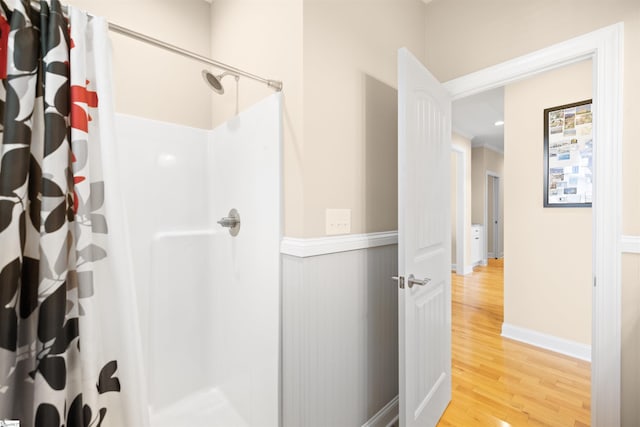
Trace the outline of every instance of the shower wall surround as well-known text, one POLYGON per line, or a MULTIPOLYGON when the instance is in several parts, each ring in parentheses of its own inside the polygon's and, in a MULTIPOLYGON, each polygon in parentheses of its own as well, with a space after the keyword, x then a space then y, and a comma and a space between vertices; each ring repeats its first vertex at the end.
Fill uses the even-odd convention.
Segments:
MULTIPOLYGON (((280 262, 280 136, 279 95, 273 96, 212 131, 197 129, 123 115, 118 116, 120 159, 128 216, 150 396, 152 427, 181 425, 248 426, 309 426, 344 425, 384 427, 397 415, 397 288, 389 278, 397 272, 397 236, 393 233, 376 233, 363 236, 378 243, 304 254, 285 251, 280 262), (234 238, 215 222, 237 208, 241 217, 240 234, 234 238)), ((330 241, 357 240, 357 236, 340 236, 330 241)))
POLYGON ((280 330, 280 218, 281 96, 274 94, 214 130, 209 131, 123 115, 117 117, 119 154, 127 208, 148 383, 152 427, 183 425, 212 425, 279 426, 280 330), (216 223, 234 207, 241 215, 241 232, 235 237, 216 223))

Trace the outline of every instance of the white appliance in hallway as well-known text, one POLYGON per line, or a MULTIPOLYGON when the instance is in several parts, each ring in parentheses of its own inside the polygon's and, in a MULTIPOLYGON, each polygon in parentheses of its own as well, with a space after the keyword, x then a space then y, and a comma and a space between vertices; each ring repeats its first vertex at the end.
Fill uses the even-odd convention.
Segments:
POLYGON ((484 234, 483 229, 484 227, 480 224, 472 224, 471 231, 471 237, 472 239, 471 248, 472 266, 483 265, 484 243, 484 234))

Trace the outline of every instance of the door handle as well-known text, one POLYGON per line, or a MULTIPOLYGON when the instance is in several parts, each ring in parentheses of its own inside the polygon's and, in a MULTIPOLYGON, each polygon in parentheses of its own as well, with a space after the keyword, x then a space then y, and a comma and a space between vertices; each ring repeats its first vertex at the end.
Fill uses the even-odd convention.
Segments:
POLYGON ((426 278, 421 280, 415 278, 412 273, 407 279, 408 284, 409 288, 411 288, 415 285, 424 286, 431 282, 431 278, 426 278))
POLYGON ((397 281, 400 289, 404 289, 405 287, 405 278, 402 276, 394 276, 390 279, 397 281))

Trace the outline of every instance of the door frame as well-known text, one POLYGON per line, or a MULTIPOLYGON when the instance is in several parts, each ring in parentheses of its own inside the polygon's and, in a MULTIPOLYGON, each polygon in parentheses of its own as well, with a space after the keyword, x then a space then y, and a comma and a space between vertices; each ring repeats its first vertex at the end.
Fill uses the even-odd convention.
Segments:
MULTIPOLYGON (((496 201, 497 199, 498 206, 497 210, 499 213, 499 193, 495 195, 495 182, 493 189, 490 189, 488 182, 490 176, 499 181, 503 178, 496 172, 488 170, 487 169, 484 183, 485 187, 484 218, 484 251, 484 261, 489 259, 488 247, 489 237, 488 232, 489 228, 488 225, 490 220, 489 215, 489 191, 494 192, 493 198, 494 206, 491 208, 495 216, 496 210, 496 201)), ((494 236, 492 236, 494 249, 494 258, 498 258, 497 254, 495 253, 497 240, 495 237, 495 223, 493 227, 494 231, 494 236)))
POLYGON ((591 58, 593 66, 593 91, 594 137, 597 142, 594 146, 593 217, 593 272, 591 402, 591 424, 595 426, 620 426, 621 376, 621 258, 622 178, 621 174, 623 71, 624 47, 624 23, 618 23, 449 81, 444 84, 455 100, 524 79, 543 72, 591 58))
POLYGON ((461 275, 472 273, 472 267, 467 268, 466 252, 468 244, 467 239, 469 234, 467 230, 465 219, 466 213, 468 208, 467 203, 466 173, 467 161, 465 154, 465 149, 452 143, 451 148, 456 160, 456 211, 455 215, 456 221, 456 274, 461 275))

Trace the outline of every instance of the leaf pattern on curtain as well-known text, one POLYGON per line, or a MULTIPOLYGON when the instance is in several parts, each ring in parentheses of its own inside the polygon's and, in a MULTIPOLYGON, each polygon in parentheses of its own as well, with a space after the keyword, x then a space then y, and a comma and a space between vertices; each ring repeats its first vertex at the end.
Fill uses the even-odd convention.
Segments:
POLYGON ((99 146, 91 147, 91 110, 99 105, 99 96, 91 87, 90 67, 85 64, 87 47, 71 42, 69 25, 58 0, 40 1, 41 12, 32 11, 28 0, 18 0, 11 11, 3 1, 0 10, 0 30, 10 27, 7 50, 7 74, 0 89, 0 113, 2 117, 2 139, 0 163, 0 419, 19 419, 22 427, 101 426, 109 415, 107 394, 120 392, 117 360, 101 360, 98 323, 92 316, 98 305, 94 301, 94 272, 108 256, 104 239, 109 227, 104 210, 105 189, 101 174, 99 146), (83 85, 70 85, 72 73, 82 74, 83 85))

